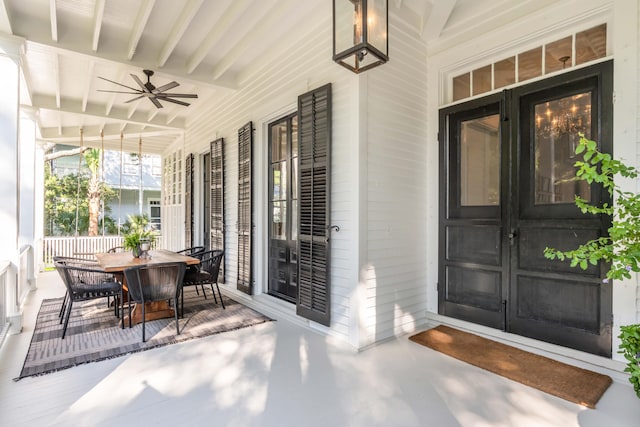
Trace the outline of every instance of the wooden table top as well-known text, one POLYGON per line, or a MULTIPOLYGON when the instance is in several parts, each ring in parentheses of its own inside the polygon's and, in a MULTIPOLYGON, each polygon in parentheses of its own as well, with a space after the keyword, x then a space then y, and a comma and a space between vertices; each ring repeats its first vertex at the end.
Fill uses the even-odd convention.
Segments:
POLYGON ((200 259, 179 254, 168 250, 149 250, 150 258, 134 258, 130 251, 111 253, 96 253, 95 255, 100 266, 107 272, 122 272, 127 268, 142 265, 148 265, 171 262, 184 262, 188 265, 200 264, 200 259))

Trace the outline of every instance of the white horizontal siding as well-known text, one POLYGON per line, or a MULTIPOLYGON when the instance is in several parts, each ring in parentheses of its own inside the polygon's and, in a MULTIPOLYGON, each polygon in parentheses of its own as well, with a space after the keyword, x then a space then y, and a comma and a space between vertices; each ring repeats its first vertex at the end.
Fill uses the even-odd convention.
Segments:
POLYGON ((367 90, 368 101, 367 190, 367 248, 366 295, 363 319, 365 330, 360 342, 363 346, 388 337, 412 331, 423 321, 426 310, 426 246, 425 217, 426 195, 426 100, 427 90, 426 47, 415 34, 391 17, 389 63, 370 72, 367 90))
MULTIPOLYGON (((261 70, 248 70, 245 87, 235 92, 221 91, 210 98, 210 107, 202 114, 189 120, 185 139, 184 152, 201 154, 208 150, 210 140, 224 137, 225 175, 226 266, 228 286, 235 288, 237 279, 237 199, 238 157, 237 130, 249 121, 253 121, 255 131, 254 138, 254 274, 256 293, 266 292, 266 217, 267 163, 266 136, 263 131, 268 122, 295 110, 298 95, 327 83, 332 83, 333 108, 332 173, 331 211, 332 223, 340 226, 340 231, 331 235, 331 281, 332 285, 331 326, 329 333, 351 342, 352 307, 351 300, 357 280, 357 269, 351 241, 355 226, 352 219, 357 190, 354 186, 351 165, 354 142, 351 138, 355 105, 354 95, 351 89, 355 76, 331 61, 331 22, 330 7, 324 7, 328 13, 314 16, 313 21, 300 23, 299 41, 294 48, 275 56, 271 64, 261 70)), ((196 217, 201 216, 202 172, 201 158, 196 158, 194 191, 196 206, 194 210, 196 217)), ((196 218, 196 229, 201 229, 201 219, 196 218)), ((178 211, 167 213, 178 215, 178 211)))

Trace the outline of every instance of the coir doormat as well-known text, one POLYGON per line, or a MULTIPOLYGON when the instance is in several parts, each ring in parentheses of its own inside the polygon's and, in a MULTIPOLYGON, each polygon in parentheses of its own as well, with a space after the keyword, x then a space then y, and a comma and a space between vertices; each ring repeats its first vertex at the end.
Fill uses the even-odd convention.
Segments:
POLYGON ((588 407, 593 408, 612 382, 610 377, 570 365, 472 334, 442 325, 435 328, 410 336, 410 340, 438 351, 465 362, 572 402, 588 407))

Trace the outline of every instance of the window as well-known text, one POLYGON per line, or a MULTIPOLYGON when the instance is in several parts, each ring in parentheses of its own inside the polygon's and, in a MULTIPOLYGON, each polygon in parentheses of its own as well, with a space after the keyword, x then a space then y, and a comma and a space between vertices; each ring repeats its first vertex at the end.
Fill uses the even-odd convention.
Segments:
POLYGON ((182 150, 178 150, 164 158, 163 160, 164 180, 163 178, 164 204, 167 205, 177 205, 182 203, 182 150))
POLYGON ((161 203, 159 199, 149 199, 148 204, 148 214, 150 219, 150 223, 154 230, 161 230, 161 203))
POLYGON ((522 82, 578 65, 603 58, 607 55, 606 48, 607 24, 602 24, 597 26, 527 50, 505 59, 475 69, 469 72, 457 75, 452 78, 452 102, 489 92, 518 82, 522 82))
POLYGON ((130 153, 127 155, 123 156, 123 175, 139 175, 139 171, 140 159, 137 153, 130 153))

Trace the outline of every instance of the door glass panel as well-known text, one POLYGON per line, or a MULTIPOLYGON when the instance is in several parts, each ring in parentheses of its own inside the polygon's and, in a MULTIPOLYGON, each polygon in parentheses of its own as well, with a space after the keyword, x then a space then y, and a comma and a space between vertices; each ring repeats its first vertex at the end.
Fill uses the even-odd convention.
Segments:
POLYGON ((286 202, 273 202, 272 223, 272 233, 271 237, 274 239, 279 239, 283 240, 286 239, 286 224, 287 220, 286 209, 286 202))
POLYGON ((471 82, 470 73, 466 73, 459 76, 453 77, 453 101, 465 98, 470 96, 470 92, 471 82))
POLYGON ((473 94, 475 95, 487 92, 491 90, 491 84, 492 74, 491 65, 489 65, 478 69, 473 70, 473 94))
POLYGON ((496 89, 515 83, 515 57, 511 57, 504 60, 496 62, 494 65, 494 85, 496 89))
POLYGON ((542 48, 540 47, 525 52, 518 55, 518 81, 522 82, 529 79, 540 76, 542 73, 542 48))
POLYGON ((460 202, 461 206, 484 206, 499 205, 500 173, 499 126, 499 115, 495 114, 476 119, 461 122, 460 147, 460 202))
POLYGON ((287 158, 287 127, 286 123, 281 123, 276 125, 272 126, 272 133, 271 137, 272 143, 272 161, 276 161, 283 160, 287 158))
POLYGON ((572 37, 570 36, 545 45, 545 73, 549 73, 561 70, 572 65, 571 57, 572 53, 572 37))
POLYGON ((580 139, 578 133, 583 133, 587 138, 591 138, 591 91, 535 105, 535 119, 536 125, 534 138, 535 154, 535 204, 573 204, 576 195, 590 201, 590 187, 588 183, 571 179, 575 176, 575 151, 580 139))
POLYGON ((606 24, 603 24, 576 34, 576 64, 582 64, 586 62, 601 58, 606 56, 606 32, 607 28, 606 24))
POLYGON ((280 162, 272 164, 273 176, 273 187, 272 200, 281 200, 287 198, 287 162, 280 162))
POLYGON ((298 201, 294 199, 294 200, 291 201, 291 224, 292 222, 291 231, 291 235, 292 233, 291 239, 295 241, 296 239, 297 241, 298 233, 298 201))

